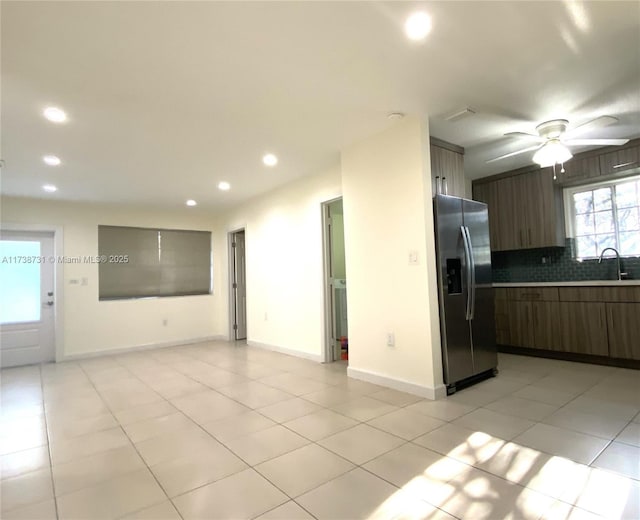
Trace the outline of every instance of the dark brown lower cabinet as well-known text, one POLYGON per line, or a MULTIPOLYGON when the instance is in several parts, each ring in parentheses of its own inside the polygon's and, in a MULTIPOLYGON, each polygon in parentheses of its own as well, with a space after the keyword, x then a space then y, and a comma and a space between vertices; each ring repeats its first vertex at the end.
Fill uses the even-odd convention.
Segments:
POLYGON ((534 340, 533 327, 532 302, 513 301, 509 301, 508 316, 510 343, 512 346, 523 347, 533 347, 534 340))
POLYGON ((559 317, 559 302, 551 301, 544 301, 542 302, 532 302, 533 326, 533 347, 547 350, 562 351, 562 344, 561 329, 559 317))
MULTIPOLYGON (((497 344, 502 345, 510 345, 510 334, 509 317, 508 306, 509 302, 507 300, 496 297, 495 302, 496 339, 497 344)), ((498 296, 497 291, 496 296, 498 296)))
POLYGON ((609 354, 613 357, 627 359, 636 359, 640 360, 640 303, 606 303, 607 320, 609 341, 609 354))
MULTIPOLYGON (((496 344, 511 347, 550 351, 549 356, 556 357, 550 352, 565 353, 572 355, 609 357, 614 360, 630 360, 631 365, 618 365, 640 367, 640 286, 618 287, 527 287, 495 288, 496 344)), ((595 362, 604 362, 595 358, 595 362)))
POLYGON ((559 302, 561 332, 562 350, 568 352, 604 356, 609 356, 607 328, 605 309, 605 303, 585 302, 559 302))

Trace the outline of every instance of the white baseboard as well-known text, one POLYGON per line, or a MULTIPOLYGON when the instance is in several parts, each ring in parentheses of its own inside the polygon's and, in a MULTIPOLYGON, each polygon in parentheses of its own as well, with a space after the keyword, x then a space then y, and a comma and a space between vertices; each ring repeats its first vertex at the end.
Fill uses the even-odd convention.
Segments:
POLYGON ((443 385, 439 385, 435 388, 421 385, 390 377, 376 373, 356 368, 348 367, 347 372, 348 376, 356 379, 387 387, 404 392, 419 396, 428 399, 435 400, 446 397, 446 387, 443 385))
POLYGON ((275 345, 258 342, 251 340, 247 340, 247 345, 250 346, 280 353, 302 358, 311 360, 319 363, 323 363, 323 357, 318 354, 314 354, 310 353, 287 348, 275 345))
POLYGON ((116 355, 129 353, 139 351, 164 348, 194 344, 204 342, 225 340, 224 335, 215 335, 200 338, 196 338, 174 341, 162 342, 110 349, 91 352, 65 355, 61 359, 57 359, 56 362, 68 361, 85 359, 111 355, 116 355))

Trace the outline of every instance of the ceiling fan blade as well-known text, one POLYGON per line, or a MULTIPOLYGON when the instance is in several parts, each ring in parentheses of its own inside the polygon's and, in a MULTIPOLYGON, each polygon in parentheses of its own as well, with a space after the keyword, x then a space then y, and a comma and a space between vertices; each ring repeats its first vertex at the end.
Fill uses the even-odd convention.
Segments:
POLYGON ((537 145, 506 154, 500 156, 486 161, 486 163, 490 163, 510 157, 524 153, 536 150, 542 147, 544 145, 540 144, 542 145, 537 145))
POLYGON ((570 139, 561 141, 567 145, 574 145, 578 146, 583 145, 595 145, 604 146, 623 145, 630 141, 628 139, 570 139))
POLYGON ((509 132, 504 134, 506 136, 510 137, 525 138, 530 140, 534 140, 541 143, 545 141, 546 139, 538 135, 522 132, 509 132))
POLYGON ((594 129, 605 127, 618 122, 617 118, 610 116, 601 116, 570 129, 564 134, 568 136, 576 135, 588 132, 594 129))

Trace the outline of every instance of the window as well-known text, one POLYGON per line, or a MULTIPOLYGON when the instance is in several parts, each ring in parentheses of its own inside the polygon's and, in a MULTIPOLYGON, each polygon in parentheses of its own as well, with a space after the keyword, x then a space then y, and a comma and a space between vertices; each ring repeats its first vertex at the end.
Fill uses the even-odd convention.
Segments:
POLYGON ((99 296, 101 300, 164 296, 177 296, 207 294, 211 293, 211 232, 107 226, 98 226, 99 271, 99 296))
POLYGON ((41 277, 40 272, 41 264, 37 262, 28 262, 27 259, 36 259, 41 258, 40 242, 36 241, 6 240, 0 240, 0 324, 35 322, 40 320, 41 294, 41 277))
POLYGON ((576 240, 576 255, 578 259, 598 258, 603 250, 608 247, 616 248, 622 256, 640 256, 640 178, 636 177, 631 179, 623 179, 612 182, 574 188, 567 190, 567 201, 570 205, 572 233, 576 240))

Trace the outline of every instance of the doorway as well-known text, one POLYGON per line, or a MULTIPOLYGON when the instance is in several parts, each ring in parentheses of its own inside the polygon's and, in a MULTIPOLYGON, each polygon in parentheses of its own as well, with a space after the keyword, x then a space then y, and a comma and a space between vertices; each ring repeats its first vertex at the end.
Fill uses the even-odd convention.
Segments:
POLYGON ((342 197, 322 204, 323 220, 324 263, 325 293, 325 362, 331 362, 341 360, 348 361, 348 326, 347 303, 347 283, 346 274, 343 203, 342 197))
POLYGON ((231 296, 230 300, 230 315, 231 321, 230 325, 231 331, 230 337, 234 340, 246 340, 247 336, 246 287, 246 266, 245 243, 245 231, 243 229, 229 233, 230 255, 230 292, 231 296))
POLYGON ((54 276, 56 264, 54 254, 54 234, 45 232, 15 231, 2 230, 0 234, 0 366, 4 368, 55 361, 55 291, 54 276))

